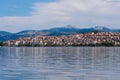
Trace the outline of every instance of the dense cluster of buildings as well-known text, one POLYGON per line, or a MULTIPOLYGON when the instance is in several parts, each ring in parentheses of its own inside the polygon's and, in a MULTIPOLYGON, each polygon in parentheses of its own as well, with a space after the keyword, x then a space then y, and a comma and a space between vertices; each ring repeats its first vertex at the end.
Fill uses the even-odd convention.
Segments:
POLYGON ((120 33, 118 32, 95 32, 97 33, 93 32, 91 33, 86 33, 78 34, 74 34, 67 36, 40 36, 32 37, 24 38, 20 38, 17 40, 10 40, 6 42, 6 45, 9 46, 75 46, 90 45, 120 45, 120 33))

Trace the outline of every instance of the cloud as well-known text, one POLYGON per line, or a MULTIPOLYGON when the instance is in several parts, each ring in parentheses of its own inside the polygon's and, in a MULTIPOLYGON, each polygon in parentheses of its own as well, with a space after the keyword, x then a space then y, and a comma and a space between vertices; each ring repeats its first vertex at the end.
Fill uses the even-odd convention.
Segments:
POLYGON ((64 26, 69 24, 80 27, 88 27, 98 25, 108 26, 112 27, 116 26, 116 28, 120 26, 119 22, 120 20, 120 12, 119 10, 120 6, 120 2, 111 0, 58 0, 60 1, 45 3, 34 3, 31 8, 33 10, 29 12, 31 16, 10 16, 0 17, 0 28, 1 28, 12 31, 18 31, 26 29, 41 29, 54 27, 59 26, 64 26))

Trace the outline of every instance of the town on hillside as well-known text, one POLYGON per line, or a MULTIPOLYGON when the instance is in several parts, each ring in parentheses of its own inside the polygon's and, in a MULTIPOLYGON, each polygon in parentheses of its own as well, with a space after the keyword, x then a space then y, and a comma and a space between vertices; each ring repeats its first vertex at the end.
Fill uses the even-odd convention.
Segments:
POLYGON ((4 45, 7 46, 120 46, 120 32, 93 32, 89 33, 75 34, 72 34, 67 36, 61 35, 63 36, 38 36, 34 37, 20 38, 16 40, 9 40, 4 42, 4 45))

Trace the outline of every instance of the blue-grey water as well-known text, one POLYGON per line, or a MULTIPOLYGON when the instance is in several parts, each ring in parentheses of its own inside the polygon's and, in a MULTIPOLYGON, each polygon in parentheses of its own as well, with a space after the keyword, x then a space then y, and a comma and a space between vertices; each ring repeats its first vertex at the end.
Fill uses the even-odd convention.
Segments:
POLYGON ((1 47, 0 50, 0 80, 120 80, 120 47, 1 47))

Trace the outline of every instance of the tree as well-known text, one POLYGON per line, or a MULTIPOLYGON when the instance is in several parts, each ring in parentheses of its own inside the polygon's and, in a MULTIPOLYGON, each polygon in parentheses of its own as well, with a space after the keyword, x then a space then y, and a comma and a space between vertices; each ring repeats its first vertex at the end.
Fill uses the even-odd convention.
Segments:
POLYGON ((114 43, 110 42, 103 42, 102 45, 107 46, 114 46, 114 43))
POLYGON ((0 46, 4 46, 4 43, 2 42, 0 42, 0 46))

